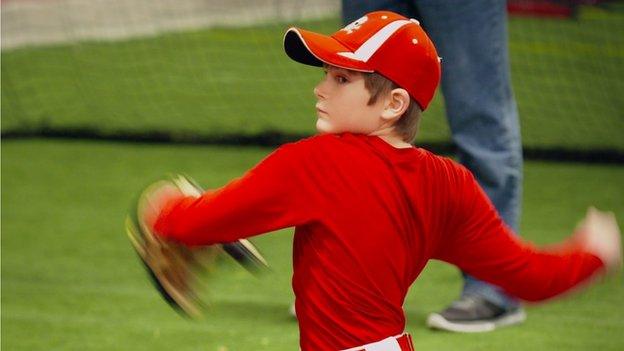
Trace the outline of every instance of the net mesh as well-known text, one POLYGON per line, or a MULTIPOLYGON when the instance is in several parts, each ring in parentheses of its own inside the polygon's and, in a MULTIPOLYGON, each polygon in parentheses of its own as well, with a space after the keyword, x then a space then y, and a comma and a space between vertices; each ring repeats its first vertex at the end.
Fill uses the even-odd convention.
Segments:
MULTIPOLYGON (((273 0, 254 1, 178 0, 3 0, 2 8, 2 133, 48 129, 90 128, 104 134, 124 132, 153 132, 192 136, 228 134, 250 135, 274 131, 299 134, 314 134, 314 99, 311 89, 321 76, 320 70, 291 62, 282 51, 282 33, 292 24, 329 34, 340 27, 340 3, 334 0, 299 1, 273 0)), ((510 2, 509 34, 513 85, 519 106, 524 146, 579 150, 624 150, 624 4, 618 1, 584 4, 525 0, 510 2), (548 11, 548 6, 566 11, 548 11)), ((422 142, 449 142, 441 93, 436 98, 426 113, 418 140, 422 142)))

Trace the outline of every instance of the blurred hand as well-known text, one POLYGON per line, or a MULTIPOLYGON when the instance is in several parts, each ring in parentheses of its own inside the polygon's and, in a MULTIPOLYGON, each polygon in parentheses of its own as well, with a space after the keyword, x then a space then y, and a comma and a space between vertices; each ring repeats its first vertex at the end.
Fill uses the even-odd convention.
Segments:
POLYGON ((160 181, 153 184, 146 189, 139 200, 137 213, 139 225, 140 225, 142 230, 153 232, 155 223, 164 208, 166 208, 172 201, 176 201, 184 196, 181 190, 170 181, 160 181))
POLYGON ((612 212, 602 212, 590 206, 585 217, 579 225, 576 232, 574 239, 580 248, 599 257, 605 265, 607 273, 616 271, 622 268, 622 258, 621 233, 614 215, 612 212))

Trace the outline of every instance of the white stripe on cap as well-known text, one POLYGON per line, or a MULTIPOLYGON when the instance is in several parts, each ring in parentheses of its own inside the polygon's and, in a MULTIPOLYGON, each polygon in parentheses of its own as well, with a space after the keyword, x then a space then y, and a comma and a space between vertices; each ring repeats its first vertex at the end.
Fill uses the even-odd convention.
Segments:
POLYGON ((340 52, 336 54, 352 59, 363 62, 367 62, 372 56, 386 41, 390 36, 403 26, 410 23, 410 20, 397 20, 385 26, 367 40, 354 52, 340 52))

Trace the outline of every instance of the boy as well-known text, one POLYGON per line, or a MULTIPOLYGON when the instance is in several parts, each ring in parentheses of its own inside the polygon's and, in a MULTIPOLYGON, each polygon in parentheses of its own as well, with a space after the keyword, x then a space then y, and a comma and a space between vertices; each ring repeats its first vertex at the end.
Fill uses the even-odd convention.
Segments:
POLYGON ((543 300, 565 292, 601 272, 619 267, 621 260, 619 230, 613 217, 591 209, 577 235, 556 249, 538 250, 520 241, 511 234, 469 172, 454 162, 410 145, 415 135, 421 110, 427 109, 440 79, 440 62, 433 45, 418 23, 391 12, 372 12, 329 37, 295 28, 288 29, 284 39, 285 52, 294 60, 305 64, 324 67, 326 75, 315 88, 318 136, 282 146, 239 179, 197 198, 183 196, 172 186, 161 187, 150 195, 152 205, 141 216, 158 236, 190 246, 226 242, 295 225, 292 286, 296 297, 295 305, 300 328, 301 350, 412 350, 411 338, 404 332, 405 322, 402 305, 409 287, 430 259, 439 259, 456 265, 476 277, 495 283, 514 295, 527 300, 543 300))

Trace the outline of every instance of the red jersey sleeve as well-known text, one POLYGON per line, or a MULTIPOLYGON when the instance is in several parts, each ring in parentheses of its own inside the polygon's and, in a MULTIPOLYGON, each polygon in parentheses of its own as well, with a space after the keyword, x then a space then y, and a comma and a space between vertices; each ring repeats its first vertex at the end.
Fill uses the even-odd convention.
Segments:
POLYGON ((206 192, 199 198, 186 197, 167 205, 155 221, 154 229, 159 235, 189 245, 208 245, 216 243, 230 242, 243 238, 279 229, 304 224, 314 217, 312 198, 305 195, 309 187, 301 186, 298 177, 299 164, 305 156, 305 150, 295 144, 288 144, 279 148, 240 178, 232 181, 220 189, 206 192))
POLYGON ((472 175, 465 168, 459 168, 459 174, 453 179, 457 184, 450 187, 456 190, 454 199, 448 212, 453 217, 448 219, 451 225, 447 227, 437 251, 437 258, 455 265, 472 276, 499 286, 512 295, 528 301, 544 300, 562 293, 585 281, 603 266, 599 258, 592 254, 581 251, 571 245, 562 245, 552 249, 539 249, 519 239, 504 223, 489 200, 472 175))

